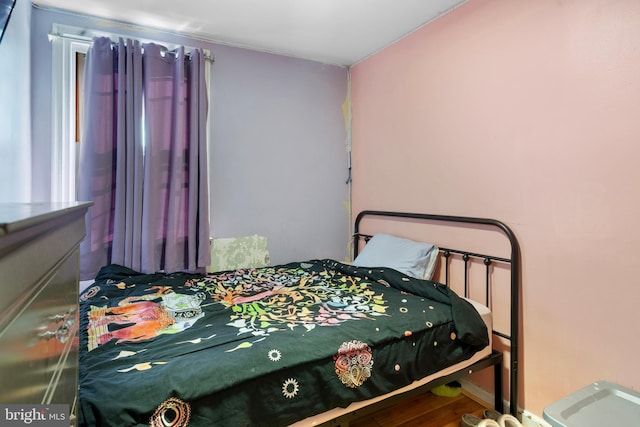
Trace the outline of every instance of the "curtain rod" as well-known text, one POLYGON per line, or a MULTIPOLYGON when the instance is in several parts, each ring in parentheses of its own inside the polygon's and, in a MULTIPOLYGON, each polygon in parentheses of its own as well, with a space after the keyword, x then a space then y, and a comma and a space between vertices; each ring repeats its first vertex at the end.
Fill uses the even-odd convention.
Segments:
MULTIPOLYGON (((92 43, 94 37, 61 33, 52 32, 48 34, 48 39, 50 42, 58 38, 66 39, 86 43, 92 43)), ((202 48, 205 61, 215 62, 215 57, 206 50, 202 48)), ((165 47, 164 43, 150 40, 144 40, 144 43, 150 43, 159 44, 165 47)), ((196 48, 188 46, 184 46, 185 50, 195 50, 196 48)), ((175 53, 174 50, 170 50, 167 48, 167 53, 175 53)), ((130 37, 113 35, 118 37, 131 39, 130 37)), ((117 44, 116 42, 112 42, 113 45, 117 44)), ((171 43, 174 45, 179 46, 173 43, 171 43)), ((107 34, 106 37, 110 37, 107 34)), ((190 55, 190 52, 186 53, 190 55)), ((142 42, 143 40, 138 40, 142 42)))

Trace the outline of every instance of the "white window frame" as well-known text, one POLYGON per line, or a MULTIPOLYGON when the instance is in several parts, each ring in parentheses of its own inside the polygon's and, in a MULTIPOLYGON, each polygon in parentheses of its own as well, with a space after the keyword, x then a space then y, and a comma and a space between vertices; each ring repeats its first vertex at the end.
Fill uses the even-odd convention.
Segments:
MULTIPOLYGON (((78 53, 86 53, 90 47, 93 37, 109 37, 113 40, 120 38, 135 38, 144 43, 153 42, 165 46, 171 51, 180 45, 163 42, 76 27, 54 23, 49 38, 52 45, 52 128, 51 173, 51 202, 77 201, 77 173, 78 141, 75 140, 76 132, 76 57, 78 53)), ((206 58, 205 63, 205 77, 208 91, 207 140, 208 153, 210 151, 211 97, 210 71, 212 59, 210 51, 203 49, 206 58)), ((209 159, 207 159, 207 169, 209 169, 209 159)), ((187 51, 193 48, 186 47, 187 51)))
MULTIPOLYGON (((51 184, 51 201, 73 201, 77 200, 76 183, 76 161, 77 156, 76 125, 76 53, 87 53, 91 41, 70 37, 51 36, 50 38, 52 45, 52 127, 51 184)), ((54 23, 53 34, 64 34, 64 30, 54 23)))

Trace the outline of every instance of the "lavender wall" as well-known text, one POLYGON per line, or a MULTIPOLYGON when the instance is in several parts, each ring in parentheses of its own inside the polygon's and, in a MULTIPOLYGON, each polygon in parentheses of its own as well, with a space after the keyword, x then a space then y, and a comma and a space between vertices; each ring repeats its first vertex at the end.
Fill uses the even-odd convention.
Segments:
POLYGON ((272 261, 277 262, 314 256, 347 257, 348 215, 342 203, 348 200, 346 149, 346 134, 342 108, 347 92, 347 71, 343 68, 229 47, 215 47, 216 54, 213 115, 214 119, 212 158, 215 162, 212 171, 212 217, 215 236, 233 236, 258 233, 269 237, 269 247, 273 249, 276 244, 282 248, 284 256, 272 251, 272 261))
POLYGON ((0 202, 20 202, 29 201, 30 195, 30 85, 28 76, 30 72, 30 56, 23 53, 28 52, 30 40, 30 28, 31 8, 29 0, 18 0, 16 4, 0 46, 0 202))
POLYGON ((84 16, 37 8, 33 10, 32 31, 33 72, 32 87, 34 92, 33 115, 34 158, 34 200, 46 200, 50 197, 49 188, 51 141, 51 46, 46 37, 55 23, 95 29, 209 49, 215 57, 211 75, 212 110, 210 163, 211 213, 212 237, 232 237, 257 234, 267 237, 272 263, 323 257, 342 259, 347 256, 348 238, 348 187, 345 183, 347 176, 346 133, 342 105, 347 95, 347 69, 309 61, 225 46, 164 33, 144 31, 84 16))

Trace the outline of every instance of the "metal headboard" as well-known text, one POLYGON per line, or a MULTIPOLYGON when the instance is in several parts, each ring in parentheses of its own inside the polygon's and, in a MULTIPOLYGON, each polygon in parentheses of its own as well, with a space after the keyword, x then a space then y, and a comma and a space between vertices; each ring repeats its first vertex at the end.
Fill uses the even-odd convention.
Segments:
MULTIPOLYGON (((360 238, 369 239, 370 235, 360 233, 360 223, 363 218, 369 216, 416 219, 440 223, 455 223, 483 225, 498 229, 504 233, 509 241, 511 252, 510 258, 500 257, 471 252, 463 250, 438 247, 445 259, 445 278, 444 283, 449 287, 449 260, 451 256, 456 255, 460 256, 464 263, 464 283, 465 295, 468 295, 469 280, 468 275, 469 262, 473 259, 480 259, 486 267, 486 305, 489 305, 490 269, 494 261, 510 264, 510 291, 511 295, 510 308, 510 332, 507 334, 493 330, 494 334, 510 341, 510 412, 517 417, 518 399, 518 384, 519 368, 518 364, 520 304, 520 250, 518 241, 511 229, 506 225, 498 220, 482 218, 429 214, 366 210, 359 213, 354 221, 353 250, 354 259, 358 255, 360 238)), ((502 384, 496 384, 496 387, 502 387, 502 384)))

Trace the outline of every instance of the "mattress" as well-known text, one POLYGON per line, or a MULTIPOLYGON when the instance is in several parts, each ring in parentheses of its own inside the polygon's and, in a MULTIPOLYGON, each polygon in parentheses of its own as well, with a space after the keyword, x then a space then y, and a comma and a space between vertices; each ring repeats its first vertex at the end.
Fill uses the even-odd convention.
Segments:
POLYGON ((461 363, 470 363, 490 351, 490 313, 469 303, 440 283, 411 278, 391 269, 354 267, 332 260, 311 260, 270 267, 230 271, 206 275, 172 274, 142 274, 120 266, 107 266, 81 295, 80 328, 79 425, 160 425, 170 417, 174 426, 206 426, 287 425, 313 415, 333 417, 332 408, 344 408, 356 402, 378 399, 397 389, 417 385, 415 381, 461 363))
MULTIPOLYGON (((427 376, 408 385, 386 394, 375 398, 352 403, 347 408, 335 408, 320 414, 306 418, 291 425, 291 427, 297 427, 314 426, 322 424, 339 417, 361 409, 379 402, 385 399, 404 393, 408 392, 424 385, 438 378, 443 377, 458 371, 490 355, 492 351, 492 334, 489 334, 489 344, 484 348, 474 354, 471 358, 453 365, 445 368, 436 373, 427 376)), ((480 315, 489 332, 492 330, 493 324, 492 312, 489 308, 482 304, 467 298, 463 298, 471 304, 480 315)))

